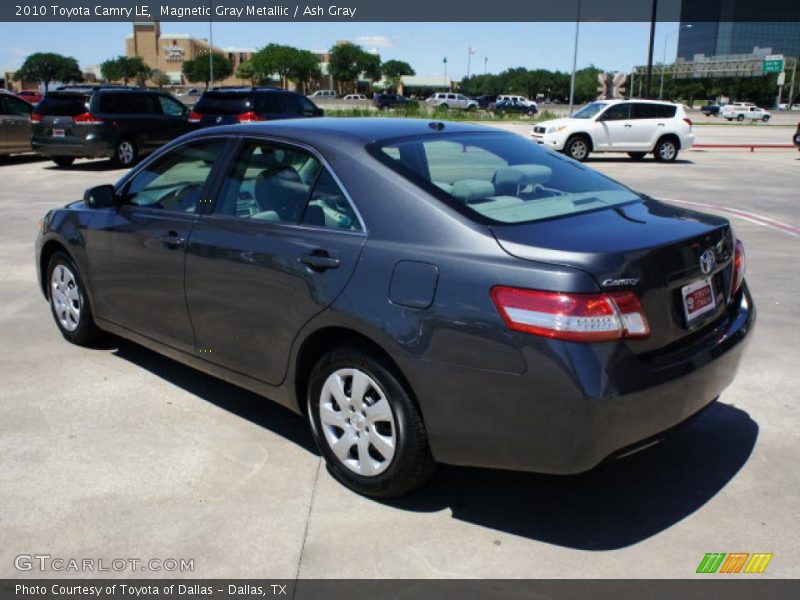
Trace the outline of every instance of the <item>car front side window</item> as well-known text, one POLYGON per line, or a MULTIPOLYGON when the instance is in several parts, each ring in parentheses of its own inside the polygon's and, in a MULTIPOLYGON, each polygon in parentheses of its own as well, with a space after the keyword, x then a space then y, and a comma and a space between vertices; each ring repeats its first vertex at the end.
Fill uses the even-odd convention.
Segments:
POLYGON ((141 207, 160 209, 179 212, 194 212, 200 199, 215 162, 221 154, 226 144, 225 140, 220 139, 186 144, 156 159, 135 175, 126 188, 124 195, 125 204, 141 207))

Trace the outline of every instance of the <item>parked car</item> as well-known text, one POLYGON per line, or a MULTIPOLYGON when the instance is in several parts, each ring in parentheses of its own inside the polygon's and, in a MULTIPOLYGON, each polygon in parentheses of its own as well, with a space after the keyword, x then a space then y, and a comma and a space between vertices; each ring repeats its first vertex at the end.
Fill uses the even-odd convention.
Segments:
POLYGON ((538 112, 537 106, 508 100, 502 100, 495 103, 492 109, 494 112, 502 115, 509 113, 526 114, 524 115, 533 116, 538 112))
POLYGON ((178 97, 198 97, 202 95, 202 91, 198 88, 194 87, 189 89, 184 92, 177 94, 178 97))
POLYGON ((677 158, 679 151, 690 148, 694 142, 691 122, 681 105, 665 102, 642 100, 603 100, 588 104, 569 117, 540 123, 533 128, 532 138, 537 142, 564 153, 576 160, 583 161, 593 152, 627 152, 632 159, 642 159, 649 153, 653 153, 657 161, 670 162, 677 158))
POLYGON ((0 156, 28 152, 32 151, 31 142, 31 129, 30 116, 34 107, 28 102, 19 98, 15 95, 8 93, 0 93, 0 156))
POLYGON ((477 101, 468 98, 462 94, 452 93, 433 93, 425 102, 431 106, 446 109, 454 108, 464 110, 476 110, 479 106, 477 101))
POLYGON ((741 121, 747 120, 768 122, 771 117, 771 113, 762 108, 752 105, 745 106, 727 105, 722 109, 721 116, 729 121, 734 120, 741 121))
POLYGON ((497 99, 497 95, 481 95, 475 99, 478 104, 479 108, 486 110, 492 105, 496 103, 497 99))
POLYGON ((31 115, 32 129, 32 144, 35 151, 51 158, 58 166, 67 167, 80 157, 96 158, 109 157, 119 166, 128 167, 134 164, 138 159, 188 131, 187 108, 170 94, 138 89, 110 88, 101 87, 89 92, 59 91, 48 93, 31 115))
POLYGON ((800 123, 798 123, 797 129, 793 137, 794 144, 800 149, 800 123))
POLYGON ((310 98, 325 99, 333 99, 337 98, 337 93, 332 90, 318 90, 311 94, 310 98))
POLYGON ((367 99, 366 95, 362 94, 347 94, 343 99, 347 101, 366 101, 367 99))
POLYGON ((197 102, 189 114, 189 122, 196 127, 204 127, 235 123, 245 123, 281 119, 290 119, 322 116, 324 112, 305 96, 295 92, 273 88, 228 88, 205 92, 197 102))
POLYGON ((371 103, 380 110, 381 109, 411 106, 417 106, 417 102, 404 97, 402 95, 390 93, 384 94, 375 94, 371 103))
POLYGON ((37 90, 21 90, 17 92, 16 91, 15 95, 32 104, 36 104, 41 101, 43 95, 37 90))
POLYGON ((707 116, 719 116, 721 108, 719 104, 708 104, 700 108, 701 113, 707 116))
POLYGON ((589 470, 610 455, 681 423, 714 401, 733 380, 757 315, 744 275, 744 248, 726 219, 657 201, 513 134, 487 127, 425 120, 336 118, 281 121, 196 131, 166 146, 112 185, 91 188, 81 200, 46 213, 36 243, 36 267, 59 332, 70 342, 88 345, 106 330, 270 398, 305 416, 324 459, 338 480, 361 493, 381 497, 397 496, 423 484, 438 463, 568 474, 589 470))
POLYGON ((535 101, 530 100, 523 96, 515 95, 499 95, 496 102, 508 102, 515 103, 521 105, 531 106, 539 109, 535 101))

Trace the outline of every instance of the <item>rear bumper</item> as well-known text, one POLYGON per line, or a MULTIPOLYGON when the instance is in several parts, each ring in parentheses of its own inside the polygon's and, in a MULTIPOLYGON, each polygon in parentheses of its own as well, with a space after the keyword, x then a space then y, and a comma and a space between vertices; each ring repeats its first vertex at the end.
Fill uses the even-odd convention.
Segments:
POLYGON ((522 375, 492 372, 396 357, 420 402, 434 457, 442 463, 572 475, 592 468, 611 454, 674 427, 713 402, 734 379, 755 319, 755 310, 745 286, 740 300, 702 339, 661 358, 643 359, 618 344, 549 343, 547 352, 522 349, 529 369, 522 375))
POLYGON ((72 157, 101 158, 114 156, 114 143, 92 135, 90 135, 78 141, 74 142, 59 141, 58 138, 34 136, 32 139, 32 146, 34 151, 45 156, 52 157, 72 157))

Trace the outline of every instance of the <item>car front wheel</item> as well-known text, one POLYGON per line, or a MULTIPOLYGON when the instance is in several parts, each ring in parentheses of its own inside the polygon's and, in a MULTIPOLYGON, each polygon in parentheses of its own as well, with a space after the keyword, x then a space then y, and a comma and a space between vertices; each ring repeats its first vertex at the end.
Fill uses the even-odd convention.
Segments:
POLYGON ((763 122, 765 123, 769 121, 770 117, 768 116, 764 116, 762 119, 763 122))
POLYGON ((80 345, 88 345, 95 341, 100 333, 94 322, 85 289, 76 267, 72 260, 65 253, 57 252, 50 259, 47 272, 48 294, 51 310, 57 325, 64 338, 73 343, 80 345))
POLYGON ((131 139, 123 138, 116 144, 113 160, 118 166, 125 167, 133 166, 137 160, 138 152, 136 145, 131 139))
POLYGON ((316 443, 334 477, 354 491, 369 496, 387 498, 402 495, 424 484, 433 472, 434 465, 420 413, 391 366, 356 349, 345 348, 328 353, 315 366, 311 375, 307 402, 309 418, 316 443))
POLYGON ((582 162, 588 158, 590 152, 589 148, 589 144, 586 138, 582 136, 575 136, 570 138, 565 145, 565 153, 573 159, 582 162))
POLYGON ((744 120, 744 116, 742 115, 738 115, 740 116, 737 116, 736 120, 740 122, 744 120))

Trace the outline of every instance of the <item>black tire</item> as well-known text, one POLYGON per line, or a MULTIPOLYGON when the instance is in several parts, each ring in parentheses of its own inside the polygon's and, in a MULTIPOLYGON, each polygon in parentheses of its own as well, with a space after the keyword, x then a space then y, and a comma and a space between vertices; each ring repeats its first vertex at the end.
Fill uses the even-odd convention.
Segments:
POLYGON ((70 166, 74 163, 75 159, 74 157, 59 156, 52 159, 55 164, 60 168, 66 168, 70 166))
POLYGON ((736 120, 740 122, 744 120, 744 115, 741 115, 741 114, 736 117, 736 120))
POLYGON ((643 152, 628 152, 629 157, 634 160, 637 161, 643 160, 647 153, 643 152))
POLYGON ((343 484, 358 493, 371 497, 388 498, 403 495, 424 484, 434 472, 435 466, 429 447, 426 432, 420 413, 392 367, 381 360, 373 358, 356 348, 341 348, 324 355, 315 366, 310 376, 307 403, 309 420, 315 441, 332 475, 343 484), (364 395, 365 411, 354 410, 355 403, 351 395, 354 377, 350 377, 348 386, 346 377, 341 379, 346 401, 354 403, 346 407, 339 405, 327 391, 323 402, 323 391, 327 380, 343 370, 367 376, 377 385, 377 389, 371 385, 363 388, 369 390, 364 395), (383 422, 381 432, 374 422, 368 422, 366 418, 370 406, 376 406, 381 393, 391 409, 392 423, 383 422), (393 457, 378 463, 378 458, 385 458, 371 442, 376 432, 385 435, 394 435, 393 457), (361 474, 361 456, 359 442, 367 449, 367 457, 376 473, 369 475, 361 474), (344 424, 342 428, 330 424, 322 425, 320 404, 328 413, 344 424), (355 466, 349 466, 337 456, 332 447, 335 442, 341 442, 340 452, 348 451, 345 460, 355 462, 355 466), (355 418, 360 420, 364 438, 359 437, 355 418))
POLYGON ((135 142, 129 138, 122 138, 117 143, 114 150, 114 155, 112 158, 113 163, 120 167, 128 168, 136 164, 138 157, 138 148, 135 142))
MULTIPOLYGON (((56 324, 64 338, 72 343, 83 346, 92 344, 100 337, 101 333, 94 321, 90 305, 80 273, 71 258, 62 252, 56 252, 51 257, 47 267, 46 280, 47 298, 56 324), (65 268, 74 285, 65 285, 63 289, 77 289, 76 299, 68 301, 77 309, 78 316, 77 320, 70 317, 68 309, 58 307, 59 300, 65 300, 63 295, 56 296, 57 289, 54 280, 54 273, 61 267, 65 268), (74 328, 68 327, 63 323, 62 319, 75 324, 74 328)), ((60 277, 62 284, 66 281, 64 277, 60 277)), ((63 269, 60 273, 65 274, 63 269)))
POLYGON ((448 110, 449 109, 449 105, 445 103, 443 103, 439 105, 439 109, 440 108, 444 110, 448 110))
POLYGON ((679 145, 676 139, 672 137, 665 137, 658 141, 654 149, 654 155, 656 160, 660 162, 674 162, 678 155, 679 151, 679 145))
POLYGON ((590 153, 590 144, 588 138, 583 135, 574 135, 567 140, 564 147, 564 153, 571 158, 580 162, 584 162, 588 157, 590 153))
POLYGON ((762 119, 763 122, 766 123, 770 120, 770 117, 768 116, 764 116, 762 119))

